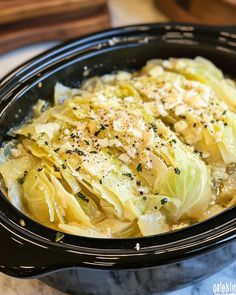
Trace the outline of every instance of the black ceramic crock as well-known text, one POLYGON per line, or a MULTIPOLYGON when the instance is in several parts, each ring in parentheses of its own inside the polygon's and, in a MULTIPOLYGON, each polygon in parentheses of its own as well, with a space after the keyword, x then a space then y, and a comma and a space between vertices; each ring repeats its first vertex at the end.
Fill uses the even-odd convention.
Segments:
MULTIPOLYGON (((0 199, 0 268, 3 273, 20 278, 40 278, 45 282, 59 289, 75 294, 105 295, 146 294, 160 293, 180 288, 210 275, 235 261, 236 257, 236 207, 232 208, 210 219, 182 230, 150 237, 123 239, 98 239, 66 235, 60 243, 55 242, 56 232, 37 223, 25 216, 15 208, 1 194, 0 199), (25 227, 20 226, 22 218, 25 222, 25 227)), ((131 70, 141 67, 148 59, 155 58, 182 57, 194 57, 200 55, 210 59, 227 74, 236 77, 236 27, 216 28, 186 24, 152 24, 118 28, 95 34, 63 44, 31 60, 15 70, 0 82, 0 141, 5 140, 7 131, 24 120, 31 108, 39 98, 48 100, 52 100, 54 84, 58 81, 72 87, 77 86, 84 78, 84 71, 90 76, 99 75, 117 70, 131 70)))

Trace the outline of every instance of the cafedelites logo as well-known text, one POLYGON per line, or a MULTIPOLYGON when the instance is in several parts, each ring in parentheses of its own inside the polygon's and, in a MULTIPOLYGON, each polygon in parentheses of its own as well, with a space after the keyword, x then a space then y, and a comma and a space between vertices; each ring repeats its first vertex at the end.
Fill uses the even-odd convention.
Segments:
POLYGON ((213 286, 213 294, 216 295, 236 295, 236 283, 228 282, 221 282, 217 283, 214 283, 213 286))

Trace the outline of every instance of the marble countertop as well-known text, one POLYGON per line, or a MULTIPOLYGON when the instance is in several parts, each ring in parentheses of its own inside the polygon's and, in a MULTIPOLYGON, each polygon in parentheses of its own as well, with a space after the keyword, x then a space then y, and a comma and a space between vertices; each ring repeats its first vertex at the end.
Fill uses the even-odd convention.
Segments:
MULTIPOLYGON (((112 26, 116 26, 139 23, 164 21, 168 19, 163 15, 154 7, 153 0, 109 0, 112 24, 112 26)), ((64 293, 45 285, 38 280, 21 280, 0 274, 0 294, 9 295, 63 295, 64 293)), ((213 294, 212 287, 213 289, 213 284, 221 282, 230 282, 236 284, 236 262, 225 269, 211 277, 200 282, 192 286, 170 293, 172 295, 208 295, 213 294)), ((21 63, 30 58, 51 47, 57 43, 44 43, 31 46, 13 51, 0 56, 0 79, 8 72, 21 63)))
MULTIPOLYGON (((61 295, 66 294, 54 289, 44 284, 38 280, 22 280, 14 278, 9 277, 2 274, 0 274, 0 294, 9 295, 61 295)), ((213 290, 213 285, 221 282, 225 283, 229 283, 236 284, 236 262, 235 262, 220 272, 198 283, 183 289, 169 293, 169 295, 214 295, 213 290)), ((236 293, 234 294, 232 293, 231 295, 236 295, 236 293)), ((225 293, 225 295, 230 295, 226 293, 225 293)))

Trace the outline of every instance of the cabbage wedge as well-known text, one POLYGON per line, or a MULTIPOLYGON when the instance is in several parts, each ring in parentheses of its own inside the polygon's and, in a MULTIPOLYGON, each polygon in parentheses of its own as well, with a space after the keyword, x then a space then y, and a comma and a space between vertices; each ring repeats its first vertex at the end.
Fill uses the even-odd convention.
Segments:
POLYGON ((236 201, 236 137, 235 90, 234 82, 226 78, 213 64, 201 58, 192 59, 151 60, 139 71, 131 73, 122 71, 85 80, 79 89, 73 89, 59 83, 55 85, 54 106, 49 106, 40 99, 34 109, 35 117, 29 122, 15 128, 10 133, 15 136, 14 142, 5 145, 0 151, 0 181, 6 195, 15 206, 42 224, 67 233, 82 236, 105 238, 124 238, 154 235, 183 227, 206 218, 228 206, 233 206, 236 201))

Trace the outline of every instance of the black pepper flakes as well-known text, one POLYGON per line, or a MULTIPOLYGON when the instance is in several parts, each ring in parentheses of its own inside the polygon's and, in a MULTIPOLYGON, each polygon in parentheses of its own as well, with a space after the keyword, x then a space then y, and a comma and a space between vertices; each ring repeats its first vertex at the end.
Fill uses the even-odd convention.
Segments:
POLYGON ((77 148, 73 151, 76 153, 81 156, 85 155, 85 153, 79 149, 77 148))
POLYGON ((142 165, 143 164, 139 163, 136 168, 138 172, 142 172, 142 165))
POLYGON ((101 130, 99 130, 95 132, 94 135, 97 136, 98 136, 101 130))
POLYGON ((175 174, 178 174, 178 176, 181 172, 179 168, 177 167, 175 167, 174 170, 175 174))
POLYGON ((43 137, 46 133, 45 132, 41 132, 40 135, 40 137, 43 137))
POLYGON ((67 149, 66 154, 72 154, 74 152, 72 150, 68 150, 67 149))
POLYGON ((102 124, 100 126, 100 130, 105 130, 106 128, 106 126, 102 124))
POLYGON ((70 135, 71 139, 75 139, 75 138, 79 139, 79 135, 77 135, 73 133, 70 135))
POLYGON ((77 196, 84 201, 88 203, 89 201, 89 199, 84 195, 80 192, 78 192, 77 196))
POLYGON ((60 172, 60 168, 55 165, 53 165, 54 171, 56 172, 60 172))
POLYGON ((17 179, 18 183, 21 185, 23 185, 24 181, 25 181, 25 177, 21 177, 17 179))
POLYGON ((66 166, 63 162, 62 167, 64 169, 66 169, 66 166))
POLYGON ((166 198, 162 198, 164 199, 161 199, 160 203, 161 201, 161 205, 163 205, 167 203, 168 201, 168 199, 166 198))
POLYGON ((151 130, 152 128, 155 133, 157 132, 157 127, 155 123, 151 123, 151 130))
POLYGON ((130 173, 123 173, 123 175, 128 177, 132 177, 132 174, 130 173))

